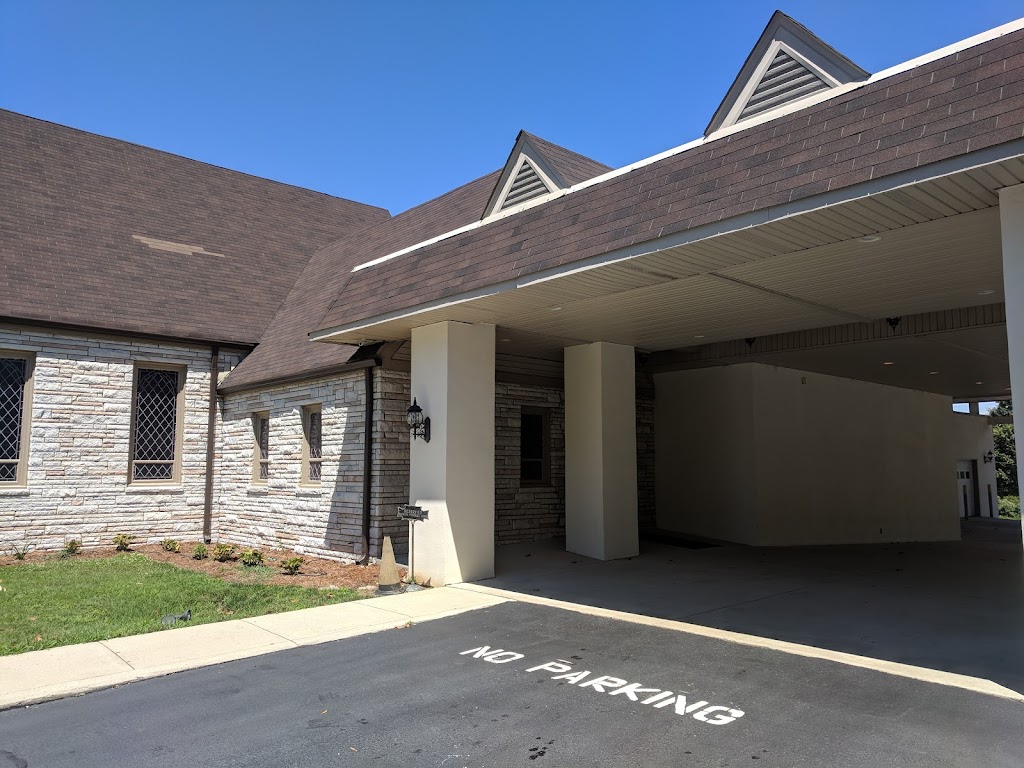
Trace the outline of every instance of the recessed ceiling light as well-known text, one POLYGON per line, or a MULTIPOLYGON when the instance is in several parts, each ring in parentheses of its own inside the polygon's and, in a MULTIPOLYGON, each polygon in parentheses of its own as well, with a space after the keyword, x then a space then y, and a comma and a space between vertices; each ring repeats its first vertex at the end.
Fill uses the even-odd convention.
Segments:
POLYGON ((985 383, 982 381, 976 381, 975 384, 977 385, 981 385, 985 383))
POLYGON ((550 310, 555 312, 563 310, 561 306, 553 306, 549 308, 550 310))
POLYGON ((890 366, 894 365, 894 362, 892 361, 887 361, 883 362, 884 367, 885 366, 890 366))
POLYGON ((705 335, 703 334, 696 334, 692 337, 696 339, 701 339, 705 337, 705 335))
POLYGON ((996 292, 992 289, 983 289, 985 290, 978 291, 978 295, 982 295, 983 296, 987 295, 991 295, 995 293, 996 292))
POLYGON ((940 372, 938 371, 931 371, 930 370, 929 375, 936 375, 940 372))
POLYGON ((882 239, 881 235, 875 234, 870 234, 857 238, 859 242, 866 243, 876 243, 882 239))
POLYGON ((509 342, 512 340, 509 338, 502 338, 498 340, 502 342, 509 342))

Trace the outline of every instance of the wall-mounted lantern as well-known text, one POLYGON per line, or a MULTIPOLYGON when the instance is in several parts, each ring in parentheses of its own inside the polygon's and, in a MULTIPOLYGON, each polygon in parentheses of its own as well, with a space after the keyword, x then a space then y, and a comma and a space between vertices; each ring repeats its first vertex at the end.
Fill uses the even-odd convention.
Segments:
POLYGON ((407 415, 406 419, 412 435, 413 439, 420 437, 426 442, 430 442, 430 421, 429 417, 424 417, 422 410, 418 405, 414 397, 414 402, 407 410, 407 415))
POLYGON ((990 463, 994 461, 994 456, 991 450, 983 455, 983 463, 990 463))

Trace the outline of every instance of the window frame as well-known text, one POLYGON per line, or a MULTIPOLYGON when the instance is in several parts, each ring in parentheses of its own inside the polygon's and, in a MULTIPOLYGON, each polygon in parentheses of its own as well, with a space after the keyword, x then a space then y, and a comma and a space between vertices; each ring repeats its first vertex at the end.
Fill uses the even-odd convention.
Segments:
POLYGON ((520 432, 519 459, 519 487, 548 487, 552 486, 551 475, 551 437, 550 432, 551 410, 547 408, 530 406, 522 406, 520 410, 520 421, 519 428, 520 432), (524 460, 535 462, 539 460, 541 464, 541 479, 524 479, 523 474, 523 465, 524 459, 523 452, 522 433, 524 416, 537 416, 541 418, 541 430, 542 452, 540 459, 532 458, 524 460))
POLYGON ((19 441, 19 454, 17 460, 8 462, 15 465, 15 479, 11 481, 0 481, 0 489, 23 488, 28 485, 28 468, 30 449, 32 410, 36 356, 36 352, 16 349, 1 349, 0 358, 25 360, 25 374, 22 389, 22 406, 19 441))
POLYGON ((270 430, 271 424, 269 411, 258 411, 252 413, 252 422, 254 439, 251 482, 255 485, 268 485, 271 464, 270 459, 270 430), (267 438, 267 454, 265 459, 262 454, 261 436, 262 422, 266 420, 267 438), (266 476, 261 476, 261 469, 266 466, 266 476))
POLYGON ((133 363, 133 375, 131 397, 131 409, 127 481, 130 486, 173 486, 181 483, 181 471, 184 429, 185 393, 188 365, 138 360, 133 363), (175 413, 174 455, 171 477, 166 479, 134 479, 137 412, 138 384, 141 370, 168 370, 177 372, 177 395, 175 413))
POLYGON ((323 475, 323 412, 322 403, 314 403, 301 406, 302 446, 302 459, 300 479, 300 485, 316 487, 321 486, 323 475), (319 457, 313 457, 310 442, 310 433, 311 417, 314 413, 319 414, 320 423, 319 448, 319 457), (317 464, 319 469, 319 477, 313 478, 310 471, 312 464, 317 464))

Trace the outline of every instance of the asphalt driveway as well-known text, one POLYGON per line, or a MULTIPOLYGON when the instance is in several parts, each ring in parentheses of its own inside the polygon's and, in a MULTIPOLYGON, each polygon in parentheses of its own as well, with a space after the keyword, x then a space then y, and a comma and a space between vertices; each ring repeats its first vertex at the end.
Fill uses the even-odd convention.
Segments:
POLYGON ((0 766, 385 766, 739 766, 930 766, 1014 766, 1024 765, 1024 706, 1018 702, 815 659, 523 603, 508 603, 433 622, 191 671, 61 701, 0 713, 0 766))

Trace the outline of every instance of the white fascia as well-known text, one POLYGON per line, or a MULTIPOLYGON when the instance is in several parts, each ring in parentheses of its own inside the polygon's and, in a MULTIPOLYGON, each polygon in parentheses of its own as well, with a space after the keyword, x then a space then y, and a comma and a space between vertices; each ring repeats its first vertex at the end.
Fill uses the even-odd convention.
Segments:
POLYGON ((865 80, 838 86, 755 116, 711 134, 579 183, 553 194, 534 199, 501 213, 447 232, 384 256, 355 266, 352 273, 378 265, 444 240, 476 229, 539 204, 545 203, 621 176, 700 146, 708 142, 745 130, 868 85, 924 65, 958 52, 1024 29, 1024 17, 875 73, 865 80))

